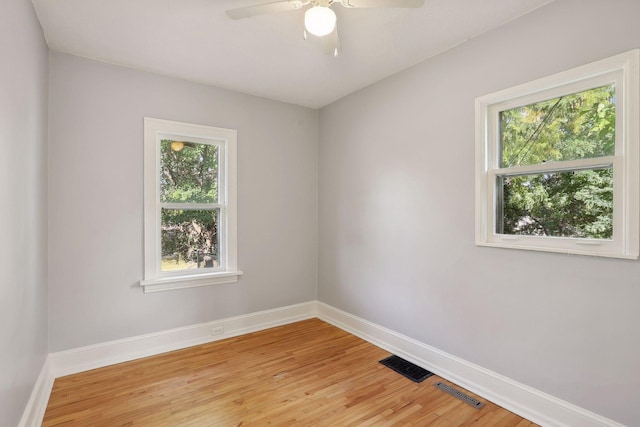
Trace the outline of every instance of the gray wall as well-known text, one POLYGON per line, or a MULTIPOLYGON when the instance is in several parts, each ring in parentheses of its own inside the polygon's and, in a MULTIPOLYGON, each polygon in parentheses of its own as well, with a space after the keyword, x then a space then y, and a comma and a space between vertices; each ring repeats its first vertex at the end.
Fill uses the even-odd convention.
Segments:
POLYGON ((3 2, 0 15, 0 57, 2 61, 0 73, 0 224, 2 228, 0 240, 0 426, 17 425, 45 359, 47 351, 47 224, 46 220, 47 92, 47 48, 31 2, 27 0, 3 2))
POLYGON ((50 351, 56 351, 309 301, 316 299, 317 225, 317 111, 300 107, 51 52, 50 61, 49 238, 49 305, 50 351), (143 294, 138 284, 143 271, 143 120, 144 116, 238 129, 238 266, 245 273, 237 283, 149 294, 143 294))
POLYGON ((316 270, 318 299, 616 420, 633 426, 640 416, 634 397, 640 395, 640 336, 634 326, 640 322, 639 262, 474 247, 474 97, 640 46, 640 4, 633 0, 557 0, 549 6, 324 108, 319 117, 312 110, 54 53, 49 55, 49 204, 47 210, 47 55, 41 32, 29 1, 11 1, 0 15, 0 54, 7 66, 0 68, 0 143, 4 153, 0 158, 3 242, 0 246, 0 425, 16 425, 47 353, 47 247, 49 268, 49 351, 57 351, 316 299, 316 270), (238 129, 239 158, 239 263, 245 274, 238 283, 145 295, 137 285, 142 275, 142 119, 146 116, 238 129), (316 163, 319 157, 319 196, 316 192, 316 163), (319 268, 315 265, 319 225, 319 268))
POLYGON ((636 0, 557 0, 531 14, 345 98, 321 110, 319 145, 319 300, 399 332, 622 423, 637 425, 640 418, 640 335, 637 328, 640 323, 640 264, 634 261, 474 247, 474 98, 640 46, 640 3, 636 0))

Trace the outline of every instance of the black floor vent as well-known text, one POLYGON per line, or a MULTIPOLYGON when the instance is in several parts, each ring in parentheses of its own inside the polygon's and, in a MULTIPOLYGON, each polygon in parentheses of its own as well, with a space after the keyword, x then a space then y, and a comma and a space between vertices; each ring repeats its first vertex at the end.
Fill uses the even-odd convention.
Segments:
POLYGON ((483 408, 484 403, 448 385, 441 382, 438 382, 434 384, 435 387, 472 406, 477 409, 483 408))
POLYGON ((390 356, 378 362, 390 368, 409 379, 418 383, 435 374, 418 366, 395 355, 390 356))

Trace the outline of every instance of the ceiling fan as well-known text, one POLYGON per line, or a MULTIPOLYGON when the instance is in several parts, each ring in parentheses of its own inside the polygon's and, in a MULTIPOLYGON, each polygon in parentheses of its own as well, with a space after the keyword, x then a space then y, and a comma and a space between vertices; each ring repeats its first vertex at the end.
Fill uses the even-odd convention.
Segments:
POLYGON ((336 14, 331 8, 335 3, 347 8, 418 8, 422 6, 425 0, 283 0, 274 2, 232 9, 225 11, 229 18, 236 20, 266 14, 298 10, 309 6, 305 12, 304 29, 303 35, 306 40, 308 33, 318 37, 322 37, 325 52, 337 56, 340 51, 340 45, 336 21, 336 14))

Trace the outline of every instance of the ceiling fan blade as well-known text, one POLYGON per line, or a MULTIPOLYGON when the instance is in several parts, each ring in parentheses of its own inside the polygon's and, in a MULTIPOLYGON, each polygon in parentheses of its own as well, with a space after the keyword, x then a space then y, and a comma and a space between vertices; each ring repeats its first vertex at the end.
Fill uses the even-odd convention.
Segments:
POLYGON ((312 0, 284 0, 275 2, 250 6, 227 10, 226 13, 228 17, 235 20, 247 18, 260 15, 296 10, 300 9, 312 0))
POLYGON ((333 31, 333 32, 326 36, 322 37, 322 44, 325 54, 334 56, 335 58, 341 51, 341 47, 339 38, 338 34, 337 25, 333 31))
POLYGON ((425 0, 339 0, 343 7, 350 8, 418 8, 424 5, 425 0))

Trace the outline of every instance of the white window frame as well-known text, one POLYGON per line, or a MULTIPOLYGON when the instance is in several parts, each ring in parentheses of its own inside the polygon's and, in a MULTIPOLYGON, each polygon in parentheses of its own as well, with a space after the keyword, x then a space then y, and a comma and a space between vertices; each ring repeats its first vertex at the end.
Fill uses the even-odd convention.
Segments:
POLYGON ((144 117, 144 247, 145 259, 144 278, 140 283, 145 293, 236 282, 242 273, 237 266, 237 134, 235 130, 144 117), (160 170, 161 158, 160 143, 162 139, 186 140, 192 142, 215 145, 219 147, 219 201, 213 204, 197 204, 193 203, 169 204, 160 202, 160 170), (218 231, 219 243, 220 265, 212 269, 197 269, 166 271, 161 270, 161 207, 182 208, 216 208, 220 210, 219 227, 218 231))
POLYGON ((640 235, 639 182, 640 154, 640 50, 637 49, 512 88, 476 98, 476 212, 475 237, 476 245, 481 246, 534 250, 630 259, 638 259, 640 235), (501 234, 496 233, 496 177, 505 174, 524 174, 609 166, 613 167, 614 180, 613 213, 613 236, 612 240, 581 238, 571 238, 501 234), (504 168, 500 168, 500 152, 499 117, 500 111, 543 101, 611 84, 616 84, 616 131, 615 152, 614 156, 504 168))

